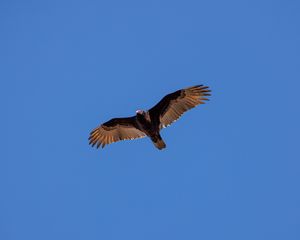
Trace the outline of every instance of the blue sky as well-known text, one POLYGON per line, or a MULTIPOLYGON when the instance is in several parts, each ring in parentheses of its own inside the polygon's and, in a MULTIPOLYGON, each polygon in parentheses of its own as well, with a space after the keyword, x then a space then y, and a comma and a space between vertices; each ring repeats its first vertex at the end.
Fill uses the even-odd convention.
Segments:
POLYGON ((4 1, 0 2, 0 44, 1 114, 0 209, 0 240, 111 239, 149 240, 156 239, 257 240, 300 239, 300 159, 299 148, 300 29, 300 1, 56 1, 4 1), (90 130, 113 117, 133 116, 136 109, 148 109, 169 92, 197 84, 209 85, 212 91, 211 101, 187 113, 177 122, 161 132, 168 148, 159 152, 148 139, 115 143, 102 150, 91 149, 87 140, 90 130))

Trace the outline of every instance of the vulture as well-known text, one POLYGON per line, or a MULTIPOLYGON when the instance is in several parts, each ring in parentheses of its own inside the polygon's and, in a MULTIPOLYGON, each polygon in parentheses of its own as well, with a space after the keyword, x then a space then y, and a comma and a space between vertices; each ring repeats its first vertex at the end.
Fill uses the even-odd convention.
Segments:
POLYGON ((114 118, 102 124, 90 132, 89 143, 90 144, 99 148, 117 141, 141 138, 148 136, 158 150, 165 149, 166 145, 160 134, 160 130, 168 126, 180 118, 182 114, 188 110, 197 106, 197 105, 204 104, 211 91, 208 86, 196 85, 197 86, 190 87, 176 91, 165 96, 153 107, 147 111, 141 110, 137 110, 135 116, 122 118, 114 118))

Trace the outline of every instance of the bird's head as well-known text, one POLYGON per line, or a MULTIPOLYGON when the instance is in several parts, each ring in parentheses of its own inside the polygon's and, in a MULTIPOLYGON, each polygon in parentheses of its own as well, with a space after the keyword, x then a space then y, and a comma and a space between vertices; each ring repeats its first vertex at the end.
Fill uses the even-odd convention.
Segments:
POLYGON ((136 109, 136 114, 144 115, 145 113, 145 111, 143 110, 138 109, 137 111, 136 109))

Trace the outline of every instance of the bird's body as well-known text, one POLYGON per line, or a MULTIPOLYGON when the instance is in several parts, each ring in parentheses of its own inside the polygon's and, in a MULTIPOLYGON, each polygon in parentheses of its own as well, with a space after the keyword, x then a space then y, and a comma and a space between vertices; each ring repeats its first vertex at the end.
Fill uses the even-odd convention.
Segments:
POLYGON ((186 111, 200 104, 204 103, 204 100, 209 100, 204 96, 209 96, 210 94, 208 87, 201 85, 190 87, 191 88, 182 89, 167 95, 157 104, 152 108, 147 111, 139 110, 136 111, 136 115, 132 117, 122 118, 114 118, 104 123, 92 131, 89 138, 90 142, 93 146, 97 144, 97 148, 102 146, 102 148, 106 145, 116 141, 139 138, 147 136, 151 139, 155 146, 160 150, 166 147, 166 145, 160 135, 160 130, 163 128, 168 126, 175 121, 186 111))
POLYGON ((142 111, 138 111, 140 112, 137 112, 136 119, 141 131, 145 133, 152 141, 157 148, 161 150, 162 149, 166 147, 166 145, 162 139, 160 135, 160 131, 158 122, 155 122, 155 118, 151 117, 148 111, 146 112, 142 111))

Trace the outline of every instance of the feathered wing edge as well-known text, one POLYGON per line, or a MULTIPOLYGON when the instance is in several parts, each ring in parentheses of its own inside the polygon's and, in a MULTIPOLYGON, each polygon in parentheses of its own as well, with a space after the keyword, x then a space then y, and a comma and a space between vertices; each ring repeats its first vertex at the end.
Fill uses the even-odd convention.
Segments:
POLYGON ((98 149, 101 145, 101 147, 104 148, 104 146, 112 143, 115 142, 123 140, 130 140, 144 137, 147 135, 146 134, 139 130, 135 125, 135 117, 130 117, 132 118, 115 118, 103 124, 96 128, 90 133, 89 142, 93 147, 95 144, 98 149))
POLYGON ((206 100, 210 100, 206 97, 211 95, 210 93, 211 91, 208 86, 199 85, 187 88, 171 93, 167 95, 155 106, 151 109, 149 111, 153 114, 159 115, 160 129, 168 126, 180 118, 183 113, 195 107, 200 104, 204 104, 206 100))

